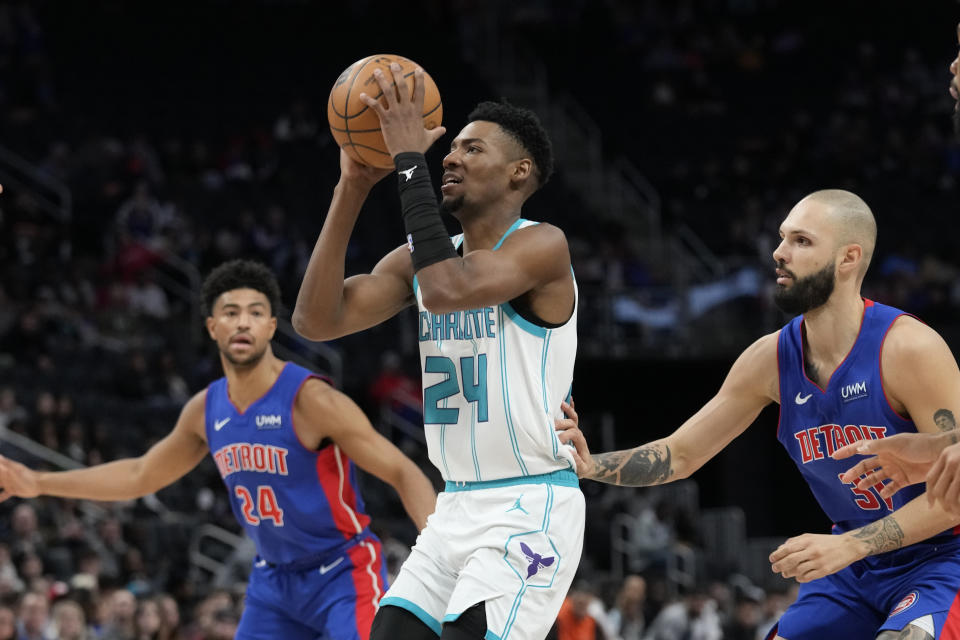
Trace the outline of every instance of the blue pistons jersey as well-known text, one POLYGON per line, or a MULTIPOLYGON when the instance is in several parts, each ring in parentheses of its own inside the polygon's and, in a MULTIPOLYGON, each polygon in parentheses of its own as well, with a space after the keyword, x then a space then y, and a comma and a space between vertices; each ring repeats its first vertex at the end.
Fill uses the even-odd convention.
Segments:
POLYGON ((925 485, 919 484, 902 489, 889 499, 879 497, 880 486, 860 487, 840 481, 840 476, 855 463, 857 459, 835 460, 830 456, 837 448, 859 440, 884 438, 898 433, 918 431, 913 422, 894 411, 885 394, 882 382, 881 350, 886 336, 894 321, 905 312, 865 299, 864 312, 858 337, 846 358, 829 378, 825 390, 810 380, 805 373, 803 347, 803 316, 796 317, 780 331, 778 347, 779 385, 781 410, 778 437, 806 480, 823 510, 839 531, 846 531, 885 517, 925 491, 925 485))
POLYGON ((313 451, 303 445, 294 431, 293 408, 296 395, 313 372, 287 362, 271 389, 241 413, 230 400, 226 377, 215 381, 207 389, 205 410, 206 434, 211 453, 228 491, 235 516, 255 543, 260 559, 275 565, 288 565, 323 557, 342 548, 366 531, 369 520, 357 487, 354 466, 334 443, 313 451))

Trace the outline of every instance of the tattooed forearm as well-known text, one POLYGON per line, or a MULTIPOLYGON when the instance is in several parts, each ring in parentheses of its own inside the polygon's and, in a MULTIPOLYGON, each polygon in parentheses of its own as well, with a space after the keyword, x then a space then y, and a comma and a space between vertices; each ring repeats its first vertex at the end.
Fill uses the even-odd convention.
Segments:
POLYGON ((669 446, 662 444, 653 444, 629 450, 594 455, 595 470, 591 479, 612 484, 627 486, 645 486, 661 484, 669 480, 674 474, 671 464, 671 454, 669 446))
POLYGON ((955 420, 954 415, 949 409, 939 409, 934 414, 934 422, 936 423, 940 430, 945 432, 957 429, 957 424, 955 420))
POLYGON ((871 555, 898 549, 902 546, 904 534, 896 519, 892 515, 866 525, 850 534, 854 537, 866 542, 871 555))

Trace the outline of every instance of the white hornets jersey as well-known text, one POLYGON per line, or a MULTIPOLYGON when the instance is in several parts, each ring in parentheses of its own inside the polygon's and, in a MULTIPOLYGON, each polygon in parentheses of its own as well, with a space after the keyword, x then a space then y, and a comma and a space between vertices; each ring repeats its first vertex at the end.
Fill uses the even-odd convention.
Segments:
MULTIPOLYGON (((562 416, 561 402, 570 395, 576 350, 576 323, 578 295, 574 281, 575 305, 569 321, 557 327, 544 327, 521 316, 508 301, 496 306, 437 315, 424 308, 416 276, 413 284, 419 310, 418 327, 422 373, 425 429, 430 459, 447 481, 464 482, 510 479, 576 468, 571 451, 557 440, 553 418, 562 416)), ((536 223, 520 218, 492 249, 497 250, 512 231, 536 223)), ((455 247, 462 245, 462 234, 452 238, 455 247)))

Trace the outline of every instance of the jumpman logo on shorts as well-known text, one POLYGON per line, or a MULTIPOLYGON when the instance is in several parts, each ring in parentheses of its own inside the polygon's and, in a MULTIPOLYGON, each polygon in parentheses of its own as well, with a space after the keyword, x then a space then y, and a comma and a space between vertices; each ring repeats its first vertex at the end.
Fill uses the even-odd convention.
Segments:
POLYGON ((528 511, 522 507, 521 502, 523 495, 522 493, 521 496, 517 498, 514 504, 511 508, 506 511, 506 513, 513 511, 518 510, 522 512, 527 515, 529 515, 528 511))

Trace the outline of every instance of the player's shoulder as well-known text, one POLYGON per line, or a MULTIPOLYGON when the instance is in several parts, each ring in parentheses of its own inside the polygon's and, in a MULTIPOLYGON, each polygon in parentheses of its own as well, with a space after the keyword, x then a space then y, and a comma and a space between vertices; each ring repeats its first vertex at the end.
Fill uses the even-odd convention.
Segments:
POLYGON ((196 432, 200 432, 204 431, 205 423, 206 401, 208 390, 207 387, 192 396, 183 406, 177 423, 196 432))
POLYGON ((949 352, 949 348, 944 340, 936 330, 911 315, 904 314, 897 317, 891 324, 882 343, 882 352, 885 362, 891 359, 906 362, 913 358, 928 356, 933 351, 945 349, 949 352))
POLYGON ((504 247, 508 244, 517 244, 534 240, 545 243, 556 243, 566 246, 567 240, 564 232, 558 227, 552 224, 545 222, 539 222, 531 221, 533 224, 528 224, 517 229, 508 235, 504 241, 504 247))
POLYGON ((336 409, 337 405, 347 399, 346 395, 320 376, 311 376, 305 380, 300 389, 295 400, 295 406, 312 420, 318 420, 328 415, 336 409))
POLYGON ((780 330, 767 334, 756 340, 745 349, 734 364, 728 377, 727 383, 730 387, 753 394, 757 394, 775 400, 779 397, 778 390, 779 385, 778 344, 780 330))

